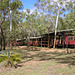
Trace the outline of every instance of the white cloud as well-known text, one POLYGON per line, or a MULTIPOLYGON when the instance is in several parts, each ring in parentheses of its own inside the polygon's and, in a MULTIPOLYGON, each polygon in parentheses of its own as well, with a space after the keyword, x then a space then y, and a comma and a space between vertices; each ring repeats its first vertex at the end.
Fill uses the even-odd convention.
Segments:
MULTIPOLYGON (((35 7, 31 9, 30 10, 30 14, 33 14, 33 11, 34 13, 37 8, 35 7)), ((21 12, 26 12, 27 13, 26 9, 22 10, 19 11, 21 12)), ((36 10, 38 11, 38 14, 40 14, 40 11, 36 10)))
MULTIPOLYGON (((31 10, 30 8, 30 14, 34 13, 32 12, 35 11, 36 8, 32 8, 31 10)), ((26 12, 27 13, 26 9, 22 10, 22 12, 26 12)))

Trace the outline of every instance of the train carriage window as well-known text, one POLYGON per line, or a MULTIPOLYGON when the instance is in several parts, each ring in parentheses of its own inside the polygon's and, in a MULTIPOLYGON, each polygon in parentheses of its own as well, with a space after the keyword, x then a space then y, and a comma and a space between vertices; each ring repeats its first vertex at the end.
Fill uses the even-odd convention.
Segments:
POLYGON ((68 40, 70 40, 70 36, 69 35, 68 40))
POLYGON ((73 36, 69 36, 68 39, 69 40, 73 40, 73 36))
POLYGON ((71 36, 71 40, 73 40, 73 36, 71 36))

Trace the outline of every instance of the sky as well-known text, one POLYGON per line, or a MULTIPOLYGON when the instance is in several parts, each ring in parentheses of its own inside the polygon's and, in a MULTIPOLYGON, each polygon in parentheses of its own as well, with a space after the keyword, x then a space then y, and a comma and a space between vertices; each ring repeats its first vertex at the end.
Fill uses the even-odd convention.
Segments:
POLYGON ((34 10, 34 4, 35 4, 37 0, 21 0, 22 4, 23 4, 24 8, 23 10, 27 9, 27 8, 32 10, 33 8, 34 10))
MULTIPOLYGON (((20 0, 22 3, 24 8, 23 11, 26 11, 26 9, 30 9, 31 13, 35 10, 34 4, 38 1, 36 0, 20 0)), ((65 12, 66 14, 68 13, 66 12, 65 12)), ((54 0, 56 1, 58 0, 54 0)))

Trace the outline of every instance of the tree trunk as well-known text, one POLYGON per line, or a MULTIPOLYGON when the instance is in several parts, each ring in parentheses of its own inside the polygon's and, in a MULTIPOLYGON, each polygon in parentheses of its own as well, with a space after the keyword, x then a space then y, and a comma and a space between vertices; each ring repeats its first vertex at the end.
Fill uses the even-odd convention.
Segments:
POLYGON ((75 3, 74 5, 74 18, 75 16, 75 3))
POLYGON ((2 38, 0 38, 0 52, 2 49, 2 38))
POLYGON ((41 38, 41 48, 42 46, 42 36, 41 38))
POLYGON ((58 12, 56 20, 55 31, 54 43, 54 49, 56 44, 56 39, 57 29, 58 19, 59 17, 60 7, 58 7, 58 12))
POLYGON ((28 47, 30 47, 30 32, 29 30, 28 39, 28 47))
POLYGON ((3 50, 5 50, 5 39, 2 28, 1 27, 0 25, 0 48, 2 51, 2 38, 3 40, 3 47, 4 45, 3 50))
POLYGON ((3 50, 5 50, 6 46, 5 42, 5 38, 2 40, 4 41, 4 45, 3 50))
POLYGON ((55 34, 54 43, 54 47, 55 49, 56 41, 56 36, 55 34))
MULTIPOLYGON (((12 10, 10 8, 10 50, 12 50, 12 10)), ((11 2, 12 4, 12 1, 11 2)))
POLYGON ((2 28, 1 29, 1 33, 3 41, 3 47, 4 45, 3 50, 5 50, 5 39, 2 28))
POLYGON ((0 52, 2 49, 2 42, 1 33, 0 36, 0 52))
POLYGON ((0 25, 0 52, 2 49, 2 40, 1 29, 1 23, 0 25))
MULTIPOLYGON (((2 36, 3 36, 3 39, 4 39, 4 36, 3 36, 3 31, 1 26, 4 23, 5 20, 5 15, 7 14, 3 11, 4 17, 3 17, 3 21, 2 21, 2 17, 1 17, 1 22, 0 22, 0 50, 2 50, 2 36)), ((1 11, 1 14, 2 14, 2 11, 1 11)), ((4 40, 5 43, 5 40, 4 40)), ((2 16, 0 15, 0 16, 2 16)), ((4 47, 5 47, 5 46, 4 47)))
POLYGON ((49 29, 48 31, 48 49, 49 47, 49 29))

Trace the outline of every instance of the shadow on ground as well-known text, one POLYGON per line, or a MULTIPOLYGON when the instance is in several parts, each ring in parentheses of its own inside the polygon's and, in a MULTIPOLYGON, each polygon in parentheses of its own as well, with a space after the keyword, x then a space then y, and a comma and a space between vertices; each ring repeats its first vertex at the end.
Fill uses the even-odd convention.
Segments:
POLYGON ((53 52, 47 51, 49 52, 45 51, 33 50, 15 50, 15 52, 19 53, 23 56, 21 58, 26 61, 22 61, 24 62, 27 62, 32 60, 37 61, 43 61, 54 60, 58 63, 61 63, 71 65, 75 65, 75 53, 69 54, 62 52, 53 52))

